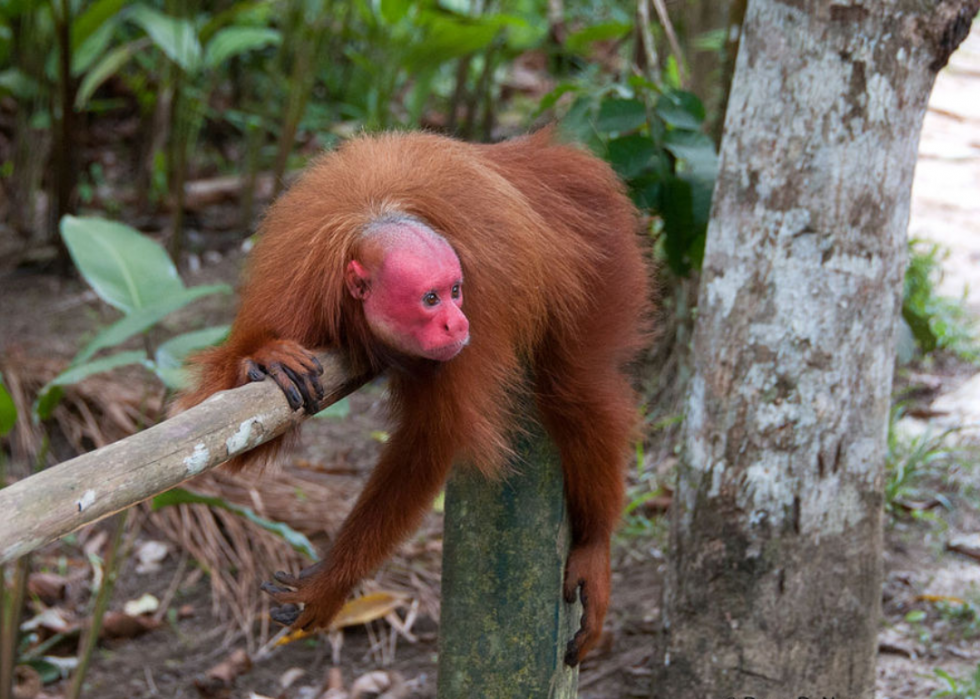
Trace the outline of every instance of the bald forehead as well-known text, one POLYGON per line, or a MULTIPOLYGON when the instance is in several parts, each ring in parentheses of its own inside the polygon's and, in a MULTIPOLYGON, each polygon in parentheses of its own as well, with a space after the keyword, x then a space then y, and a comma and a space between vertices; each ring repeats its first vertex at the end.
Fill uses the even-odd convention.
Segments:
POLYGON ((448 241, 419 220, 406 216, 392 216, 376 220, 366 228, 363 234, 363 257, 380 269, 395 264, 404 264, 414 259, 420 262, 427 260, 439 266, 457 261, 456 254, 448 241))
POLYGON ((360 256, 385 284, 391 284, 405 292, 414 294, 420 289, 440 284, 451 284, 461 281, 461 271, 458 257, 448 241, 419 220, 406 216, 393 216, 374 221, 364 232, 360 256))

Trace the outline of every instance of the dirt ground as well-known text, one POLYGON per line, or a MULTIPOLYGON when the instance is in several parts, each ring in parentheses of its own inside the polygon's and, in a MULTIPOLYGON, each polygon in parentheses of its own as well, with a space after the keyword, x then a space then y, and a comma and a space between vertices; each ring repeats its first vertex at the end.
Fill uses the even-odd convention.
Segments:
MULTIPOLYGON (((887 517, 883 621, 876 693, 880 699, 922 699, 943 686, 936 669, 963 679, 980 664, 980 621, 955 618, 956 599, 980 606, 980 560, 947 550, 950 544, 970 535, 980 539, 980 471, 963 469, 936 486, 953 490, 927 518, 887 517)), ((980 316, 980 79, 980 30, 977 26, 939 78, 924 127, 915 182, 911 235, 939 242, 950 250, 943 289, 952 296, 966 295, 968 305, 980 316)), ((135 557, 126 561, 112 601, 114 610, 148 592, 159 598, 176 588, 173 607, 184 610, 157 629, 136 638, 106 641, 96 655, 85 695, 102 699, 186 698, 200 696, 193 683, 245 645, 213 618, 208 577, 180 564, 173 548, 157 572, 138 573, 135 557)), ((231 697, 314 697, 336 666, 344 687, 372 681, 381 689, 363 696, 409 697, 435 697, 437 622, 423 612, 412 628, 413 642, 401 637, 393 654, 379 652, 392 632, 384 623, 348 629, 337 656, 325 640, 294 643, 270 653, 237 678, 231 697)), ((580 698, 648 697, 650 656, 659 613, 664 552, 662 535, 617 537, 614 565, 614 592, 604 645, 587 660, 580 674, 580 698)), ((92 294, 79 283, 35 276, 0 275, 0 355, 15 339, 30 351, 69 358, 82 338, 107 318, 92 294)), ((339 452, 349 470, 343 488, 364 478, 378 449, 372 433, 385 427, 377 389, 354 396, 349 417, 342 421, 312 421, 304 428, 304 444, 293 460, 336 465, 339 452)), ((910 433, 980 424, 980 374, 966 364, 936 366, 917 378, 931 385, 932 410, 929 419, 902 423, 910 433)), ((200 273, 188 275, 188 283, 236 278, 242 255, 233 252, 209 260, 200 273)), ((194 310, 220 321, 232 312, 228 300, 215 299, 194 310)), ((423 531, 437 542, 441 516, 434 512, 423 531)), ((44 555, 57 567, 60 551, 53 546, 44 555)), ((960 434, 980 443, 980 430, 960 434)), ((144 530, 138 544, 154 537, 152 530, 144 530)), ((330 503, 342 511, 350 502, 330 503)), ((58 686, 45 690, 54 697, 58 686)))

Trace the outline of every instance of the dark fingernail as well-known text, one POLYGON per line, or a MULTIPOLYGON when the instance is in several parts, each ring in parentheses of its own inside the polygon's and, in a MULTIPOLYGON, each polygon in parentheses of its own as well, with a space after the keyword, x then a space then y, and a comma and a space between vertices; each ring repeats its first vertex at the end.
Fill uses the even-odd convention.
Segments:
POLYGON ((324 369, 322 365, 319 360, 315 356, 311 356, 314 367, 315 365, 317 375, 321 375, 324 373, 324 369))

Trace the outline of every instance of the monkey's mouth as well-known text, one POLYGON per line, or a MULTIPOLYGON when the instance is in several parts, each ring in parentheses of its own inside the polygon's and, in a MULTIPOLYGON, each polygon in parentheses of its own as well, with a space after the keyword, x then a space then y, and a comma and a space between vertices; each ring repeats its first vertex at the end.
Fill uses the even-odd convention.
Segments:
POLYGON ((468 335, 465 339, 437 348, 428 351, 425 356, 430 359, 443 362, 450 360, 460 353, 464 347, 468 345, 470 340, 468 335))

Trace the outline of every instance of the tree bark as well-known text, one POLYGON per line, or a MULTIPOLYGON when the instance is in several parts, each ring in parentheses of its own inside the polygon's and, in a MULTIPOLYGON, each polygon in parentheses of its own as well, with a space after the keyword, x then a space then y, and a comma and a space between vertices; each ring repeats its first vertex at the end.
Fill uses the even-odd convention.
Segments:
POLYGON ((653 676, 654 697, 801 696, 872 697, 880 596, 882 481, 897 320, 900 309, 911 185, 920 128, 935 75, 967 32, 980 0, 869 0, 843 3, 824 0, 750 0, 732 89, 703 270, 694 343, 694 372, 687 401, 683 451, 672 519, 672 550, 653 676))

